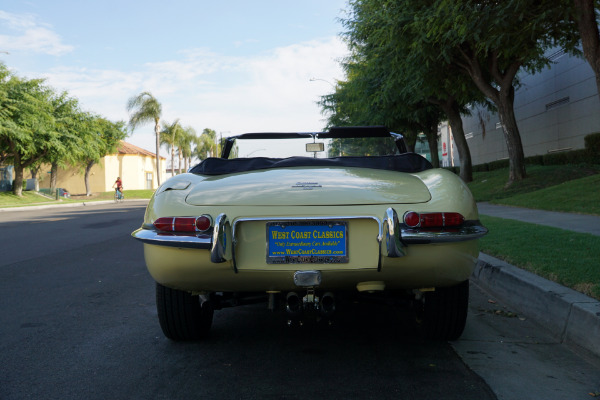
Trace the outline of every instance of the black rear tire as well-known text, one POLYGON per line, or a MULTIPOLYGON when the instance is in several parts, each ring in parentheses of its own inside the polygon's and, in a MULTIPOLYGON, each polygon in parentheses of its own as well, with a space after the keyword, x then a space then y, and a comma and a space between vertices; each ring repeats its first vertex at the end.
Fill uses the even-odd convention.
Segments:
POLYGON ((455 340, 459 338, 464 330, 468 310, 469 282, 468 280, 451 287, 438 288, 434 291, 425 293, 423 300, 417 313, 417 319, 421 326, 424 334, 427 338, 435 340, 455 340))
POLYGON ((212 323, 214 311, 209 301, 201 301, 200 296, 194 296, 187 292, 169 288, 156 282, 156 302, 160 326, 165 336, 170 339, 176 341, 180 341, 197 340, 205 338, 209 333, 212 323))

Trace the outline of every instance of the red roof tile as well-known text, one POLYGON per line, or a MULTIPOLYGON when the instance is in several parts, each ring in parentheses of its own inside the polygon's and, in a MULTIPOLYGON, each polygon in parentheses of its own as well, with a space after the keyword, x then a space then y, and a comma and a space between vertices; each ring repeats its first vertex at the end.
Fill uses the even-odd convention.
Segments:
MULTIPOLYGON (((118 153, 121 154, 137 154, 146 156, 155 157, 155 153, 149 151, 121 140, 118 149, 118 153)), ((162 159, 166 159, 166 157, 161 156, 160 158, 162 159)))

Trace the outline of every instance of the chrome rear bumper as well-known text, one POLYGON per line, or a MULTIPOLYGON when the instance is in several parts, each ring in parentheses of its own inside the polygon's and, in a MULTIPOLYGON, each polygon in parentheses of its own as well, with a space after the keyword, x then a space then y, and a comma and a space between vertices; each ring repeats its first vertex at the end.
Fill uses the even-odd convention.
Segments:
MULTIPOLYGON (((393 208, 387 208, 383 220, 373 217, 317 217, 324 220, 341 219, 366 218, 376 220, 379 225, 379 235, 377 239, 380 244, 380 255, 388 257, 403 257, 406 253, 406 245, 462 242, 475 240, 484 236, 489 231, 478 221, 466 221, 461 227, 453 229, 427 229, 410 228, 401 223, 396 212, 393 208)), ((223 262, 234 257, 233 249, 235 242, 235 225, 241 221, 259 220, 272 221, 278 218, 239 219, 234 222, 232 228, 226 214, 220 214, 217 218, 213 232, 187 235, 161 232, 156 230, 143 227, 133 232, 132 236, 143 243, 161 246, 211 250, 211 262, 218 263, 223 262)), ((303 218, 308 220, 312 218, 303 218)))

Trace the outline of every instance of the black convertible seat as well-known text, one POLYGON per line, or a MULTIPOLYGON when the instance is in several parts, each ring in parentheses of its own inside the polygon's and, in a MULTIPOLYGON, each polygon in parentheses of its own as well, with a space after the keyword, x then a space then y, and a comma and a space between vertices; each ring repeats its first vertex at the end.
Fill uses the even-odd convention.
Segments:
POLYGON ((192 173, 206 175, 219 175, 275 168, 308 167, 349 167, 379 169, 411 173, 419 172, 433 168, 430 162, 420 155, 413 153, 403 153, 405 154, 383 156, 363 157, 314 158, 310 157, 268 158, 263 157, 231 159, 213 158, 207 158, 189 171, 192 173))

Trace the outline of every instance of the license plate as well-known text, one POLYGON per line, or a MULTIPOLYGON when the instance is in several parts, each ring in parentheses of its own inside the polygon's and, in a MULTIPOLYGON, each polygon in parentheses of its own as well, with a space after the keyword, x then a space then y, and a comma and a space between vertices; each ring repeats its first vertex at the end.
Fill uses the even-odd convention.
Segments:
POLYGON ((343 221, 279 221, 267 223, 266 231, 267 239, 267 263, 274 264, 305 263, 348 263, 348 235, 347 222, 343 221))

